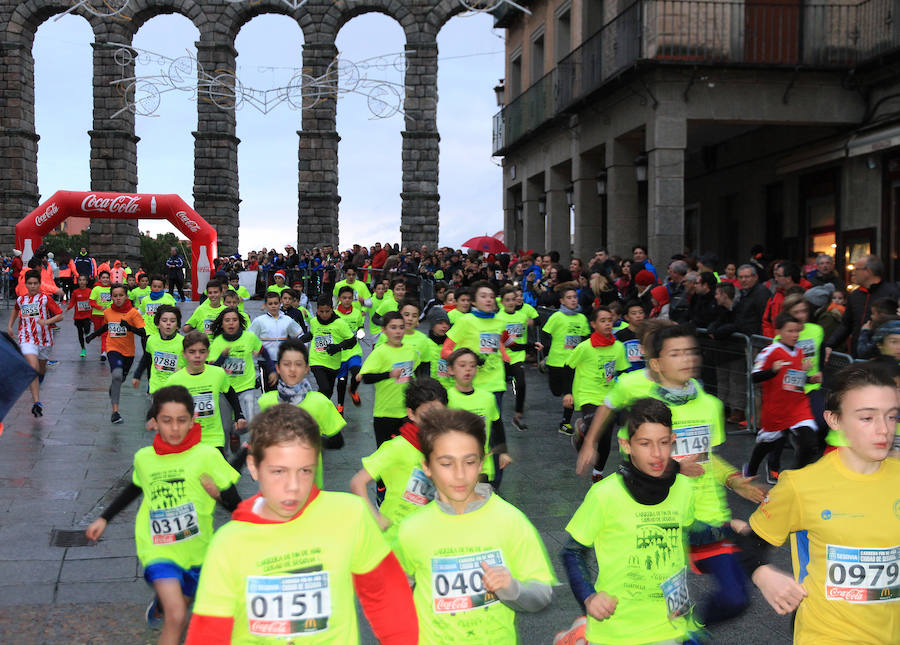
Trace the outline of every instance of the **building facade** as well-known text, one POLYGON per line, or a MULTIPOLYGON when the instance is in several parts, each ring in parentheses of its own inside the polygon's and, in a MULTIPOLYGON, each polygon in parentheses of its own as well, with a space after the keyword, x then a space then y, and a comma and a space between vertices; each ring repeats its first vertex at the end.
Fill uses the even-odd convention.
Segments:
POLYGON ((900 226, 900 83, 895 72, 900 58, 900 22, 890 19, 897 7, 893 0, 829 1, 813 4, 791 0, 539 0, 524 3, 530 15, 504 3, 495 13, 497 26, 506 28, 506 72, 503 109, 494 118, 494 154, 503 157, 504 225, 509 248, 554 250, 588 259, 601 244, 626 257, 634 244, 646 244, 651 257, 663 263, 675 253, 714 253, 723 261, 745 261, 753 244, 763 244, 770 256, 802 260, 810 250, 832 253, 843 270, 864 252, 883 256, 891 279, 900 279, 897 249, 900 226))

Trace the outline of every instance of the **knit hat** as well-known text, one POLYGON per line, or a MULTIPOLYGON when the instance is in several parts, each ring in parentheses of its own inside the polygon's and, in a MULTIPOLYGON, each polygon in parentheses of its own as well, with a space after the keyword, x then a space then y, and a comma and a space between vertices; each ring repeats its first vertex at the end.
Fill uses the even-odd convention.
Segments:
POLYGON ((50 251, 47 255, 48 259, 54 259, 55 255, 51 252, 50 251))
POLYGON ((872 337, 874 342, 877 344, 881 344, 884 339, 889 335, 900 335, 900 320, 893 319, 895 320, 889 320, 881 324, 874 332, 872 337))
POLYGON ((656 279, 652 273, 645 269, 638 272, 634 279, 636 284, 641 287, 645 287, 656 283, 656 279))
POLYGON ((670 299, 668 291, 664 285, 658 285, 650 290, 651 296, 655 299, 659 306, 662 306, 669 303, 670 299))
POLYGON ((16 249, 13 250, 13 255, 17 257, 21 256, 23 251, 16 249))
POLYGON ((450 322, 448 314, 442 307, 435 306, 428 312, 427 319, 432 326, 440 322, 445 322, 449 324, 450 322))

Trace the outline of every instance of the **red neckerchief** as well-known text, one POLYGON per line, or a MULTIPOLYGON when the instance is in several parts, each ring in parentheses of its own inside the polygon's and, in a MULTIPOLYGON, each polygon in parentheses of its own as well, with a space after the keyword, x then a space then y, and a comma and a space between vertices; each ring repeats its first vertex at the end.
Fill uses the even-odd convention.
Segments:
POLYGON ((413 422, 406 422, 399 429, 400 436, 407 440, 415 449, 421 452, 421 449, 419 437, 419 428, 413 422))
POLYGON ((240 503, 233 513, 232 520, 241 521, 254 524, 281 524, 287 521, 293 521, 302 514, 317 497, 320 491, 314 484, 306 502, 293 517, 283 521, 270 520, 260 516, 252 510, 257 500, 262 496, 258 493, 240 503))
POLYGON ((119 312, 117 313, 125 314, 133 308, 132 304, 130 300, 126 299, 125 303, 121 307, 117 307, 115 304, 111 304, 110 308, 114 311, 119 312))
POLYGON ((450 305, 443 305, 443 309, 448 312, 453 310, 456 309, 456 305, 454 304, 450 305))
POLYGON ((200 424, 195 422, 187 434, 182 442, 176 445, 169 444, 162 439, 161 435, 157 433, 153 441, 153 447, 156 454, 161 455, 175 454, 184 452, 201 442, 202 431, 200 424))
POLYGON ((614 336, 603 336, 595 331, 590 336, 590 340, 591 346, 595 348, 600 347, 607 347, 613 345, 616 340, 614 336))
POLYGON ((342 314, 347 315, 353 312, 353 306, 351 305, 345 309, 343 305, 338 304, 337 311, 342 314))

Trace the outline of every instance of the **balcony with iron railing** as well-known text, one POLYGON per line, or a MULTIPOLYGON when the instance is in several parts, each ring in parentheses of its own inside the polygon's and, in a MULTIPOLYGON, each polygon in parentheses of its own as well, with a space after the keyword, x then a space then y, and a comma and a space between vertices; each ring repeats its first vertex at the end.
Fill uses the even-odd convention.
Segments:
POLYGON ((554 118, 566 112, 639 63, 650 62, 660 64, 756 66, 770 68, 848 69, 900 46, 900 21, 893 21, 894 0, 864 0, 858 3, 802 4, 797 0, 778 3, 729 0, 637 0, 561 60, 555 68, 528 88, 494 116, 493 149, 495 155, 505 154, 508 148, 554 118))

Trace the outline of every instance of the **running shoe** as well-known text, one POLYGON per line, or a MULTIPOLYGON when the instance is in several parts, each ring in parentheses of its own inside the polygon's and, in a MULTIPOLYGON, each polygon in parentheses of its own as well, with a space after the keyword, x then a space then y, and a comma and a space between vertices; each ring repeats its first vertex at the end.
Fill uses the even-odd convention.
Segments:
POLYGON ((120 424, 124 422, 124 418, 120 415, 118 411, 114 411, 111 415, 111 423, 116 424, 120 424))
POLYGON ((342 416, 343 416, 344 410, 344 406, 342 405, 337 405, 336 408, 338 413, 342 416))
POLYGON ((513 426, 520 431, 525 431, 529 428, 524 422, 520 416, 514 416, 512 422, 513 426))
POLYGON ((80 353, 80 358, 82 358, 82 359, 86 357, 86 349, 82 349, 80 353))
POLYGON ((604 479, 604 476, 602 472, 598 472, 594 471, 592 474, 592 483, 596 483, 604 479))
POLYGON ((361 400, 360 395, 356 392, 351 392, 350 394, 351 400, 354 405, 355 406, 359 407, 361 404, 361 400))
POLYGON ((41 402, 35 402, 32 407, 31 412, 34 417, 43 417, 43 407, 41 402))
POLYGON ((47 367, 52 367, 56 366, 59 362, 59 360, 48 360, 47 363, 47 367))
POLYGON ((101 362, 105 362, 107 361, 107 357, 105 352, 102 352, 99 359, 101 362))
POLYGON ((751 476, 749 470, 749 465, 748 463, 744 463, 741 468, 741 474, 743 478, 748 478, 751 476))
POLYGON ((568 436, 572 436, 574 433, 574 429, 571 423, 563 422, 559 423, 558 433, 568 436))
POLYGON ((164 622, 162 608, 159 604, 158 597, 154 595, 153 599, 145 611, 145 616, 148 626, 153 629, 161 629, 164 622))
POLYGON ((778 471, 768 470, 766 476, 766 480, 768 484, 773 485, 778 484, 779 475, 778 471))

